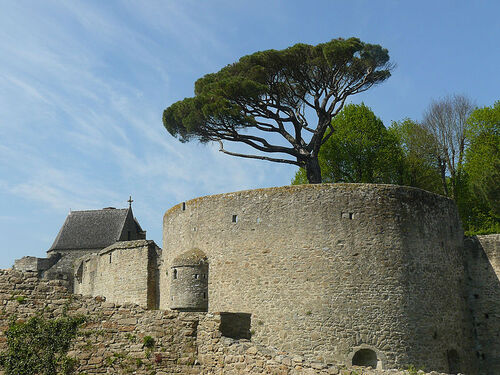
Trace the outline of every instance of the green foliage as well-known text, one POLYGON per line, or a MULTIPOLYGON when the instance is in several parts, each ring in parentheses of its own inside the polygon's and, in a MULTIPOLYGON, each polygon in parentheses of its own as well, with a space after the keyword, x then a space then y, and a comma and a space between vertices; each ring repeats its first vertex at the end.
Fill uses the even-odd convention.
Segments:
POLYGON ((12 295, 11 298, 11 300, 15 300, 16 301, 20 304, 24 304, 26 301, 26 297, 22 295, 12 295))
POLYGON ((72 374, 77 361, 66 356, 72 341, 76 336, 79 325, 85 320, 81 317, 69 317, 65 315, 56 319, 46 319, 40 315, 36 315, 24 322, 17 321, 15 317, 10 318, 9 327, 5 333, 7 340, 7 349, 1 355, 1 363, 5 370, 6 374, 25 375, 39 374, 43 375, 72 374))
POLYGON ((155 344, 155 341, 153 337, 149 336, 145 336, 143 339, 143 347, 151 349, 154 348, 155 344))
POLYGON ((145 336, 143 339, 143 346, 145 349, 145 355, 148 359, 151 357, 153 350, 155 346, 155 341, 153 337, 149 336, 145 336))
POLYGON ((139 358, 135 358, 122 352, 115 352, 109 356, 105 358, 105 362, 107 366, 113 369, 113 373, 136 373, 133 372, 144 365, 143 360, 139 358))
POLYGON ((470 179, 471 187, 476 194, 487 203, 493 215, 500 216, 500 106, 500 101, 497 101, 493 108, 486 107, 474 111, 468 121, 469 126, 468 130, 469 146, 465 155, 466 159, 465 169, 470 179))
POLYGON ((469 145, 465 153, 464 173, 466 178, 463 188, 464 192, 464 199, 458 202, 467 235, 477 234, 500 233, 500 109, 500 101, 496 101, 493 107, 487 107, 476 109, 468 119, 467 136, 469 140, 469 145))
POLYGON ((434 136, 424 127, 420 124, 410 119, 405 119, 402 121, 392 123, 389 130, 398 140, 403 154, 402 177, 402 185, 417 187, 434 193, 443 194, 439 167, 436 156, 437 152, 437 145, 434 136))
POLYGON ((316 45, 298 44, 283 50, 266 50, 242 57, 238 62, 228 65, 216 73, 208 74, 195 82, 195 96, 172 104, 163 112, 163 123, 168 132, 183 142, 196 139, 202 142, 219 141, 223 152, 236 156, 293 164, 307 169, 309 179, 313 178, 310 170, 319 168, 317 158, 320 148, 331 132, 330 122, 342 107, 346 97, 362 92, 389 78, 392 67, 389 63, 388 51, 380 46, 364 43, 357 38, 339 39, 316 45), (259 155, 242 154, 225 151, 222 141, 241 142, 261 152, 285 155, 286 159, 259 155), (317 116, 315 124, 310 127, 306 114, 306 108, 317 116), (281 141, 272 145, 273 136, 282 137, 290 146, 283 146, 281 141))
POLYGON ((418 375, 419 371, 424 369, 420 367, 418 369, 415 365, 411 364, 410 364, 407 369, 406 372, 407 370, 408 375, 418 375))
MULTIPOLYGON (((403 155, 398 143, 397 137, 386 129, 381 120, 375 116, 371 109, 363 104, 357 105, 351 104, 346 106, 332 121, 334 131, 332 135, 320 150, 319 159, 323 182, 388 183, 399 183, 401 179, 403 155)), ((302 168, 296 174, 292 184, 308 183, 305 171, 302 168)))
POLYGON ((134 343, 137 341, 137 337, 134 335, 130 333, 126 333, 125 337, 130 341, 134 343))

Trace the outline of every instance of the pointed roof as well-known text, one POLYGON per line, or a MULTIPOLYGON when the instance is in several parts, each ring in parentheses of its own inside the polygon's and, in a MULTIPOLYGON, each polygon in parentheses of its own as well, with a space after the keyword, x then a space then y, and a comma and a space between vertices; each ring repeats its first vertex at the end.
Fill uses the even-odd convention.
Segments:
POLYGON ((98 249, 106 247, 113 244, 119 240, 121 235, 128 215, 132 208, 122 209, 106 208, 101 210, 71 211, 68 215, 53 244, 48 251, 60 250, 85 249, 98 249))

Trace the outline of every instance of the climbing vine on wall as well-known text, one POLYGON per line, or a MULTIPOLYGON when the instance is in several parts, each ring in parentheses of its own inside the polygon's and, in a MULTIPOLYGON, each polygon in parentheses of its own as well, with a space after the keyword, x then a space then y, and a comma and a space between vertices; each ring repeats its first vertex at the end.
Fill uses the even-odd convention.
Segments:
POLYGON ((46 319, 39 313, 26 321, 18 321, 15 316, 10 319, 9 326, 5 333, 7 340, 7 348, 0 356, 0 364, 4 368, 6 375, 30 375, 35 374, 46 375, 69 374, 73 373, 77 360, 66 356, 73 340, 76 336, 79 327, 84 321, 84 317, 71 317, 64 315, 55 319, 46 319))

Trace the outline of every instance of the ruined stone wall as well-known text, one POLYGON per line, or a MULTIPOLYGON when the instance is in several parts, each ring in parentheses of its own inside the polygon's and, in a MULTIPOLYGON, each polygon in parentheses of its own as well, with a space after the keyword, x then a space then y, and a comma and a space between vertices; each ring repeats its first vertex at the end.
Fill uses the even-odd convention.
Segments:
POLYGON ((196 335, 199 318, 196 314, 146 310, 134 304, 117 304, 105 302, 103 298, 86 297, 70 294, 67 289, 68 283, 62 280, 46 280, 37 278, 35 273, 24 273, 8 270, 0 270, 0 351, 5 349, 6 339, 4 332, 7 328, 9 317, 15 314, 20 320, 25 320, 37 313, 42 313, 48 318, 53 318, 61 315, 66 308, 69 315, 83 315, 87 320, 81 328, 78 336, 69 353, 71 357, 78 359, 79 365, 75 373, 80 374, 161 374, 200 374, 200 366, 193 366, 197 358, 196 335), (148 348, 143 345, 145 336, 151 336, 154 340, 154 347, 148 348))
POLYGON ((74 291, 78 294, 94 296, 104 296, 108 301, 121 303, 126 302, 135 303, 153 310, 158 307, 158 269, 161 256, 161 251, 152 240, 137 240, 118 242, 104 249, 97 254, 81 258, 75 268, 75 276, 74 291))
POLYGON ((473 315, 473 325, 475 344, 474 352, 479 361, 479 373, 483 375, 492 375, 500 373, 500 251, 500 234, 492 234, 472 237, 466 239, 467 266, 468 276, 468 297, 469 306, 473 315))
MULTIPOLYGON (((314 361, 254 343, 244 339, 234 339, 223 336, 223 314, 180 313, 173 311, 150 311, 133 304, 117 304, 106 302, 101 297, 87 297, 69 294, 67 281, 39 279, 35 272, 25 273, 9 270, 0 270, 0 352, 6 348, 6 338, 4 332, 7 328, 9 318, 15 314, 21 321, 42 312, 46 318, 59 317, 65 309, 70 316, 83 315, 86 319, 68 355, 79 360, 75 374, 135 374, 139 375, 196 374, 212 375, 219 374, 233 375, 240 374, 303 375, 338 375, 409 375, 404 371, 377 371, 364 368, 346 369, 341 366, 314 361), (147 335, 153 338, 155 344, 150 348, 144 347, 144 339, 147 335)), ((430 375, 440 375, 435 372, 430 375)))
MULTIPOLYGON (((398 370, 378 370, 371 368, 355 366, 347 366, 308 359, 299 355, 295 355, 255 343, 250 340, 240 339, 239 340, 224 336, 222 327, 224 318, 222 314, 209 314, 204 316, 200 315, 197 340, 198 346, 198 361, 201 366, 202 374, 219 375, 261 374, 284 375, 409 375, 417 374, 417 370, 414 366, 412 371, 398 370)), ((440 375, 440 373, 433 371, 428 375, 440 375)), ((427 375, 422 371, 418 371, 418 375, 427 375)))
POLYGON ((251 341, 318 360, 348 363, 359 348, 372 348, 385 368, 404 367, 409 364, 444 371, 458 366, 462 372, 470 372, 473 366, 471 357, 471 337, 463 292, 464 277, 461 229, 455 205, 451 200, 417 189, 387 185, 347 184, 322 184, 253 190, 198 198, 173 207, 164 215, 164 258, 160 279, 160 308, 169 307, 170 276, 168 272, 175 257, 196 247, 207 255, 209 264, 209 312, 238 312, 251 314, 251 341))
POLYGON ((81 249, 77 250, 68 250, 48 251, 47 253, 49 257, 58 256, 62 257, 51 267, 47 270, 42 273, 43 277, 50 279, 61 279, 69 281, 71 285, 73 280, 74 266, 75 261, 81 257, 90 255, 98 253, 101 249, 81 249))
POLYGON ((60 254, 55 254, 48 258, 41 258, 30 256, 25 256, 19 259, 16 259, 14 264, 13 269, 23 272, 36 272, 41 273, 46 270, 53 266, 60 258, 60 254))

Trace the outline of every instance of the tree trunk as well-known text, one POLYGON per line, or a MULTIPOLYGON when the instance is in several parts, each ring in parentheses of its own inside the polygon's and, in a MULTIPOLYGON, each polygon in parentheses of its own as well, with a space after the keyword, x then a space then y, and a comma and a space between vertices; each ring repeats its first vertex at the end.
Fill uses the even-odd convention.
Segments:
POLYGON ((438 156, 438 164, 440 171, 441 178, 444 195, 447 197, 449 197, 448 186, 447 187, 446 174, 446 165, 444 161, 438 156))
POLYGON ((317 158, 310 158, 306 161, 306 165, 305 166, 307 178, 310 184, 315 184, 320 183, 322 182, 321 171, 318 159, 317 158))

